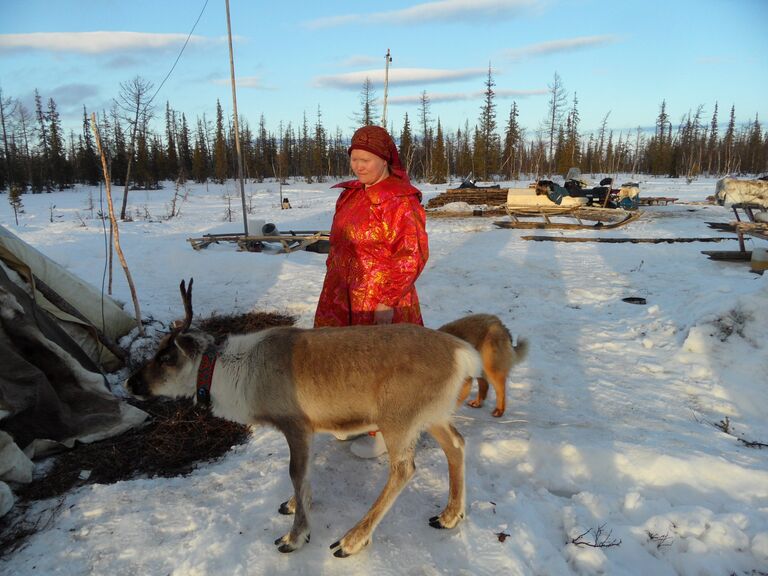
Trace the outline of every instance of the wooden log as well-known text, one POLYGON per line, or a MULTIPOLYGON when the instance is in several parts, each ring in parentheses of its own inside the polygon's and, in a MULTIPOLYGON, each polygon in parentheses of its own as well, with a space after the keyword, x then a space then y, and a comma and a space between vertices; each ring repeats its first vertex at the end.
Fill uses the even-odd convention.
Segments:
POLYGON ((750 261, 752 252, 750 251, 701 251, 701 253, 707 255, 711 260, 726 261, 750 261))
POLYGON ((601 243, 650 243, 654 244, 667 243, 717 242, 725 240, 738 240, 738 238, 732 237, 699 237, 677 238, 596 238, 574 237, 545 236, 531 235, 525 235, 520 238, 530 241, 546 241, 576 243, 594 242, 601 243))

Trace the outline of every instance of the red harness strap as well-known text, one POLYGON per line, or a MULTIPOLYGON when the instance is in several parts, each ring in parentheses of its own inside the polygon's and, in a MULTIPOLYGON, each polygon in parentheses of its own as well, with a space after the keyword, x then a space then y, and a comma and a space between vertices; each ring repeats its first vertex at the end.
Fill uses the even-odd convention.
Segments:
POLYGON ((216 348, 210 347, 203 353, 198 371, 196 386, 196 393, 197 401, 205 406, 210 405, 210 391, 212 383, 212 379, 217 357, 216 348))

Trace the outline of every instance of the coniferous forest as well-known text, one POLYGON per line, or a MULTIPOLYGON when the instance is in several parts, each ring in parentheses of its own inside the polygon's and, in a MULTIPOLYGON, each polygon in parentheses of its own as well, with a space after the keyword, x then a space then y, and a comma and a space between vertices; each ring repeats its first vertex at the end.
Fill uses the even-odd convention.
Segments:
MULTIPOLYGON (((764 131, 758 117, 737 120, 735 108, 714 103, 705 118, 704 104, 677 119, 671 118, 665 101, 660 102, 653 129, 612 130, 609 111, 596 132, 581 132, 578 97, 567 93, 557 73, 549 87, 548 113, 535 128, 520 126, 518 102, 513 102, 508 110, 500 110, 495 100, 493 75, 489 69, 477 118, 468 119, 452 133, 432 113, 428 94, 423 91, 416 113, 396 118, 390 109, 388 128, 398 142, 401 158, 413 180, 439 183, 472 175, 476 180, 508 180, 563 174, 573 165, 585 173, 613 174, 618 173, 694 178, 700 175, 757 174, 768 171, 768 130, 764 131)), ((214 115, 190 118, 166 101, 163 108, 150 101, 151 84, 139 77, 122 84, 110 110, 97 111, 98 130, 113 184, 142 189, 156 189, 161 181, 221 182, 237 176, 236 148, 232 118, 225 116, 221 103, 216 101, 214 115)), ((0 86, 0 191, 18 194, 48 192, 67 188, 77 183, 96 184, 102 179, 101 163, 91 124, 91 112, 83 106, 82 129, 64 132, 55 101, 35 91, 34 110, 28 110, 18 99, 4 94, 0 86)), ((305 111, 300 122, 280 121, 276 131, 267 129, 267 118, 239 118, 240 140, 245 176, 251 180, 300 178, 310 183, 349 176, 347 148, 351 133, 337 127, 332 131, 324 125, 320 108, 310 119, 305 111)), ((379 102, 368 80, 361 88, 359 110, 354 119, 359 125, 379 123, 379 102)))

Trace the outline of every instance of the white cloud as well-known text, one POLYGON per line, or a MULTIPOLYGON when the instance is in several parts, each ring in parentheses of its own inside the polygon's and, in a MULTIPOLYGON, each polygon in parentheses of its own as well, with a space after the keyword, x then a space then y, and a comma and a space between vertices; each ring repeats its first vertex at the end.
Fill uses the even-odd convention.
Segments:
POLYGON ((520 59, 524 57, 530 57, 543 56, 557 53, 566 52, 617 42, 620 39, 614 35, 594 35, 544 42, 506 51, 503 56, 513 59, 520 59))
MULTIPOLYGON (((181 46, 187 38, 187 34, 177 34, 173 33, 163 34, 117 31, 96 31, 92 32, 60 32, 48 33, 4 34, 0 35, 0 52, 25 49, 32 49, 59 52, 70 52, 88 54, 100 54, 117 52, 129 50, 153 50, 181 46)), ((189 44, 206 42, 206 38, 199 36, 191 36, 189 44)))
MULTIPOLYGON (((479 91, 448 93, 427 93, 430 103, 451 102, 469 100, 476 100, 485 96, 485 90, 477 90, 479 91)), ((535 96, 546 95, 549 91, 546 89, 524 90, 509 90, 508 89, 494 91, 495 97, 499 99, 520 99, 535 96)), ((419 104, 422 96, 420 95, 388 97, 388 102, 393 105, 408 105, 419 104)))
MULTIPOLYGON (((417 68, 396 68, 389 71, 389 86, 404 85, 428 84, 452 82, 481 77, 487 74, 487 69, 480 68, 452 70, 417 68)), ((359 89, 367 77, 376 86, 383 86, 384 80, 384 69, 375 69, 328 76, 321 76, 314 79, 313 84, 318 87, 329 87, 359 89)))
POLYGON ((549 0, 438 0, 433 2, 420 3, 404 9, 384 12, 377 12, 369 14, 352 14, 333 16, 314 20, 306 23, 309 28, 321 28, 336 27, 349 24, 361 25, 370 24, 374 25, 381 24, 416 24, 438 22, 460 22, 470 20, 495 20, 511 18, 529 10, 546 4, 549 0))

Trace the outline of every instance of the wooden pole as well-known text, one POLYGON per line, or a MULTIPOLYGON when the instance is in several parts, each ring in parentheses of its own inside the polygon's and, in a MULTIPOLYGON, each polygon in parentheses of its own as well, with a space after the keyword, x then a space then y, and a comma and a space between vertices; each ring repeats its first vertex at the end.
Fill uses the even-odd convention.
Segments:
POLYGON ((113 238, 115 250, 118 255, 128 283, 134 306, 138 331, 138 334, 143 337, 144 333, 141 316, 140 306, 133 281, 126 261, 120 245, 119 235, 119 231, 113 205, 111 190, 111 182, 105 154, 101 144, 99 131, 97 126, 95 113, 92 113, 91 122, 97 146, 101 159, 102 167, 105 183, 105 187, 108 204, 109 215, 113 233, 113 238))
POLYGON ((390 53, 390 49, 388 49, 385 58, 385 78, 384 85, 383 108, 381 126, 386 129, 387 117, 388 88, 389 66, 392 61, 390 53))
POLYGON ((238 176, 240 188, 243 216, 243 220, 244 232, 247 237, 248 233, 248 226, 243 173, 243 166, 238 123, 238 116, 233 52, 230 17, 229 0, 225 0, 227 21, 230 64, 231 82, 234 116, 234 121, 235 139, 237 158, 238 176))

